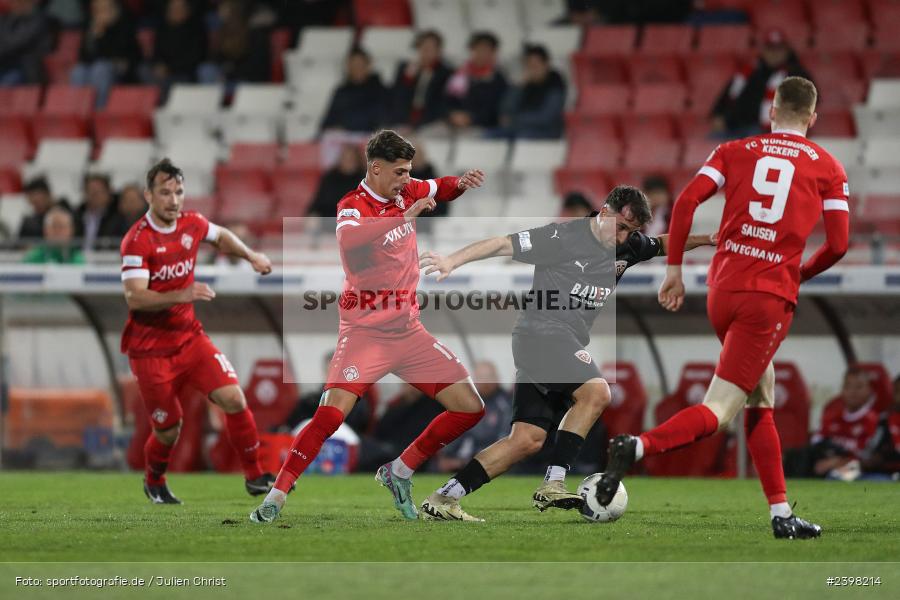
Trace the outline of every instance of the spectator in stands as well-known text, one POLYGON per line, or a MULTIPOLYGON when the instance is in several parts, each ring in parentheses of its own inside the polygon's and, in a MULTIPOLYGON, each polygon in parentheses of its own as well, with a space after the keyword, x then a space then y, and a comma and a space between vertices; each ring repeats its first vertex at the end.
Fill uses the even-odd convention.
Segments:
POLYGON ((309 210, 309 216, 322 217, 322 227, 326 229, 329 221, 333 230, 336 214, 336 207, 339 200, 348 192, 358 187, 361 180, 365 178, 366 167, 364 157, 360 147, 348 142, 341 147, 337 164, 322 175, 319 185, 309 210))
POLYGON ((894 476, 900 472, 900 375, 893 381, 893 404, 881 415, 875 435, 871 438, 867 447, 863 453, 862 464, 863 471, 870 474, 878 474, 894 476))
POLYGON ((646 177, 642 184, 643 191, 647 195, 652 213, 652 220, 643 227, 642 232, 652 237, 667 233, 671 216, 671 212, 674 201, 670 189, 669 184, 665 177, 657 175, 646 177))
POLYGON ((444 119, 447 113, 444 92, 448 80, 452 72, 442 57, 443 39, 439 32, 427 29, 416 36, 414 44, 418 56, 413 60, 403 62, 398 66, 392 91, 391 121, 397 124, 418 127, 444 119))
POLYGON ((478 452, 509 434, 511 426, 512 412, 512 400, 509 393, 500 386, 496 367, 491 361, 477 361, 472 372, 476 388, 485 405, 485 415, 479 423, 442 450, 438 458, 437 469, 441 472, 459 471, 478 452))
POLYGON ((10 0, 8 13, 0 14, 0 87, 24 84, 40 84, 43 80, 43 57, 52 50, 54 40, 49 21, 43 13, 37 0, 10 0))
POLYGON ((109 178, 105 175, 93 173, 86 176, 84 182, 84 201, 76 210, 76 235, 82 239, 84 249, 105 249, 118 247, 122 237, 128 231, 128 225, 117 209, 117 203, 111 189, 109 178))
POLYGON ((264 5, 258 3, 253 4, 239 0, 223 0, 218 6, 217 25, 212 34, 211 62, 203 63, 199 68, 199 78, 202 83, 226 82, 230 86, 242 81, 253 82, 268 82, 271 78, 271 68, 269 34, 277 15, 264 5))
POLYGON ((129 20, 116 0, 91 0, 90 9, 90 17, 83 35, 79 56, 79 61, 70 74, 70 80, 73 85, 90 85, 96 90, 96 104, 98 108, 105 105, 112 84, 131 80, 141 55, 136 39, 136 30, 133 22, 129 20))
POLYGON ((43 237, 44 229, 43 223, 47 213, 55 203, 46 177, 37 177, 25 183, 23 190, 32 209, 32 214, 25 216, 20 225, 18 235, 19 239, 38 239, 43 237))
POLYGON ((564 124, 563 115, 566 96, 566 84, 559 72, 552 68, 548 51, 544 45, 525 45, 522 59, 524 72, 524 80, 522 85, 511 87, 505 96, 501 110, 501 125, 500 136, 524 139, 557 139, 562 136, 564 124))
POLYGON ((820 431, 813 436, 814 460, 813 470, 815 475, 847 480, 856 479, 860 473, 860 457, 875 432, 880 417, 874 407, 876 400, 866 371, 857 367, 850 367, 846 372, 839 400, 823 412, 820 431))
POLYGON ((388 93, 378 74, 373 72, 369 54, 361 48, 353 48, 348 56, 346 63, 346 78, 335 90, 328 109, 321 125, 321 129, 339 129, 354 132, 372 132, 385 122, 388 93))
MULTIPOLYGON (((416 152, 412 160, 411 177, 423 180, 434 179, 439 176, 432 164, 428 159, 427 149, 423 143, 417 140, 414 144, 416 148, 416 152)), ((434 223, 433 218, 445 216, 449 213, 450 202, 438 202, 434 210, 423 212, 417 219, 417 231, 420 233, 431 233, 434 223)))
POLYGON ((765 33, 760 55, 753 64, 748 64, 741 68, 725 86, 712 110, 712 127, 715 132, 727 137, 742 137, 757 134, 770 129, 769 109, 774 99, 775 91, 779 83, 788 76, 799 76, 810 79, 809 73, 802 67, 796 54, 790 46, 783 31, 779 29, 770 29, 765 33))
POLYGON ((164 18, 155 35, 154 50, 150 65, 142 74, 142 79, 147 83, 161 86, 164 97, 171 83, 188 83, 196 81, 198 69, 205 59, 208 46, 206 32, 202 14, 196 14, 189 0, 169 0, 166 6, 164 18))
POLYGON ((54 206, 47 211, 43 223, 43 241, 28 252, 23 259, 26 263, 82 264, 85 262, 83 253, 74 245, 74 226, 72 213, 62 206, 54 206))
MULTIPOLYGON (((128 184, 122 188, 119 194, 118 211, 125 223, 126 228, 131 228, 129 227, 146 214, 148 206, 143 194, 142 188, 136 184, 128 184)), ((241 235, 240 239, 247 239, 241 235)))
POLYGON ((448 122, 458 133, 465 132, 478 134, 487 129, 496 128, 499 124, 500 105, 507 89, 506 78, 497 66, 498 38, 490 32, 476 32, 471 37, 469 43, 469 60, 452 75, 448 82, 446 91, 449 111, 448 122))
POLYGON ((579 192, 570 192, 564 197, 560 213, 560 217, 567 218, 576 218, 589 216, 594 210, 592 205, 586 196, 579 192))

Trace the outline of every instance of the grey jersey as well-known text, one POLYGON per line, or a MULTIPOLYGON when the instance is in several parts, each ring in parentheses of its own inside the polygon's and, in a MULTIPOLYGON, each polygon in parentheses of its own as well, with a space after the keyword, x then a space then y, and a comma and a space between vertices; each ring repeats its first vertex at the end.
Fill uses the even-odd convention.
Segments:
POLYGON ((544 335, 564 334, 574 335, 583 346, 589 342, 591 328, 598 314, 625 270, 633 265, 660 255, 662 248, 660 241, 634 231, 624 244, 607 248, 593 233, 590 226, 591 218, 583 218, 560 223, 556 223, 512 234, 513 258, 517 261, 535 265, 530 301, 522 309, 513 330, 513 334, 544 335))

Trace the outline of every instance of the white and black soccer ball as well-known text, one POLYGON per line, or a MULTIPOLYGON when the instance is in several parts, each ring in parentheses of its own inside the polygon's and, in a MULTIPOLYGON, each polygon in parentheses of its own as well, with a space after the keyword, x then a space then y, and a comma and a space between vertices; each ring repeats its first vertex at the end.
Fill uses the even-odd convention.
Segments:
POLYGON ((580 512, 584 519, 591 522, 611 522, 620 518, 626 511, 628 500, 627 491, 621 481, 613 499, 608 506, 604 507, 600 505, 596 497, 596 487, 603 473, 595 473, 585 478, 579 486, 579 493, 585 500, 580 512))

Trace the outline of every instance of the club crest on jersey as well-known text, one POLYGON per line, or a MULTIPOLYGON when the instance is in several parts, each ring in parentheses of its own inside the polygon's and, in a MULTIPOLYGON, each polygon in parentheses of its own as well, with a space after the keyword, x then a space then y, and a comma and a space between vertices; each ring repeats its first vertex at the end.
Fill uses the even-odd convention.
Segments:
POLYGON ((625 271, 627 269, 628 265, 627 261, 623 260, 615 260, 616 276, 617 278, 621 277, 625 271))
POLYGON ((191 235, 187 234, 183 234, 181 238, 181 245, 186 249, 190 250, 193 245, 194 239, 191 235))
POLYGON ((358 379, 360 375, 356 366, 351 366, 343 369, 343 374, 345 378, 349 383, 358 379))
POLYGON ((591 355, 587 351, 582 349, 574 353, 574 356, 581 361, 587 364, 591 364, 592 360, 591 355))
POLYGON ((160 409, 156 409, 152 414, 152 419, 160 424, 164 423, 168 415, 167 411, 160 409))
POLYGON ((403 198, 402 197, 399 197, 395 198, 395 205, 402 210, 405 210, 405 202, 403 198))

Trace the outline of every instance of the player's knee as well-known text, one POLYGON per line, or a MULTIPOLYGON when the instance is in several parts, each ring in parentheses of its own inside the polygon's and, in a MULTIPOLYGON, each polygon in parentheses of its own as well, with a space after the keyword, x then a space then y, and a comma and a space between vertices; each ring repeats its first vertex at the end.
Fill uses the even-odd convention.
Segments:
POLYGON ((577 403, 589 409, 591 413, 599 417, 602 413, 609 405, 611 401, 611 394, 609 384, 603 379, 586 383, 577 389, 573 395, 577 403))
POLYGON ((177 441, 180 434, 181 426, 181 420, 174 425, 166 429, 155 429, 153 432, 157 439, 162 443, 168 446, 174 445, 177 441))
POLYGON ((514 431, 510 436, 510 440, 513 444, 516 450, 517 455, 524 458, 538 453, 542 448, 546 439, 547 433, 541 429, 536 430, 522 431, 514 431))
POLYGON ((243 411, 247 406, 244 395, 240 387, 235 385, 214 391, 211 395, 212 400, 218 405, 227 413, 234 413, 243 411))

